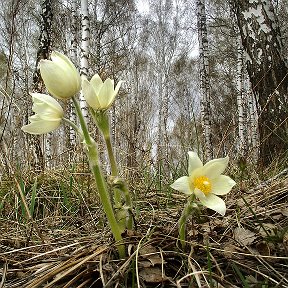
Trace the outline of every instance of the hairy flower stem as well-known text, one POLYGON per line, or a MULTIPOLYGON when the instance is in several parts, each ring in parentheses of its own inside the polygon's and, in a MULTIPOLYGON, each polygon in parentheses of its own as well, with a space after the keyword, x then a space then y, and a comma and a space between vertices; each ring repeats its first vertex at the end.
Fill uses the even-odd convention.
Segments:
POLYGON ((63 117, 62 119, 63 121, 64 122, 73 128, 77 134, 78 134, 81 139, 81 142, 83 139, 84 141, 83 136, 81 131, 76 124, 68 119, 63 117))
POLYGON ((185 246, 186 242, 185 243, 186 237, 186 223, 188 218, 191 214, 193 210, 197 207, 195 203, 194 204, 195 196, 193 195, 191 195, 186 204, 183 211, 181 216, 179 220, 179 236, 182 247, 184 250, 185 246))
POLYGON ((88 131, 87 125, 83 116, 81 109, 77 101, 74 96, 72 99, 79 119, 82 130, 86 152, 89 160, 90 168, 92 172, 95 179, 98 190, 103 207, 107 218, 110 225, 111 230, 116 241, 120 243, 118 247, 119 257, 124 258, 125 256, 125 248, 121 234, 121 230, 117 222, 112 206, 107 188, 104 179, 99 163, 99 158, 98 153, 97 146, 95 142, 91 137, 88 131))
POLYGON ((106 111, 101 111, 97 112, 92 109, 90 109, 91 114, 97 126, 103 135, 108 154, 110 164, 111 168, 111 176, 116 179, 113 190, 114 192, 114 200, 115 208, 118 209, 116 216, 120 226, 122 226, 123 230, 126 228, 130 230, 133 229, 132 206, 132 202, 127 184, 123 180, 119 181, 117 178, 119 174, 115 157, 113 151, 111 140, 111 136, 109 119, 108 115, 106 111), (128 219, 126 224, 125 209, 122 204, 121 197, 122 193, 125 199, 125 203, 128 208, 128 219))
MULTIPOLYGON (((121 199, 121 191, 124 195, 125 199, 125 203, 129 210, 127 225, 127 229, 131 230, 133 229, 132 208, 132 201, 131 199, 129 190, 126 183, 123 181, 122 185, 119 186, 119 188, 117 187, 114 188, 114 200, 116 205, 120 203, 121 207, 122 206, 121 199)), ((112 176, 116 177, 119 175, 117 166, 113 151, 111 141, 110 132, 109 130, 109 135, 104 137, 106 146, 107 147, 108 155, 111 167, 111 172, 112 176)))
MULTIPOLYGON (((110 133, 108 134, 110 135, 104 135, 104 138, 108 154, 110 164, 111 168, 111 176, 117 177, 118 175, 118 170, 112 147, 110 133)), ((114 191, 114 197, 115 205, 117 206, 121 205, 121 192, 119 189, 115 188, 114 191)))

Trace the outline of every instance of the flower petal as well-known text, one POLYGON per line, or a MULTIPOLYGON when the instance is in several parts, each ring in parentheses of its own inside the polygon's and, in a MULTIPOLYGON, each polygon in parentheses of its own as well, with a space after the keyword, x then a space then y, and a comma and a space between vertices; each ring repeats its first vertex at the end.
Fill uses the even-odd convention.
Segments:
POLYGON ((82 89, 84 97, 89 106, 96 110, 100 108, 100 104, 94 88, 91 84, 87 79, 83 79, 82 82, 82 89))
POLYGON ((211 179, 216 178, 222 174, 228 165, 229 158, 228 156, 224 158, 215 159, 208 162, 203 166, 203 171, 204 175, 211 179))
POLYGON ((191 175, 194 170, 203 166, 203 164, 199 157, 198 156, 196 152, 192 152, 190 150, 188 153, 189 157, 188 164, 188 175, 191 175))
POLYGON ((98 98, 100 105, 102 109, 106 109, 109 108, 109 104, 115 99, 113 99, 114 89, 113 81, 109 78, 107 79, 106 79, 99 93, 98 98))
POLYGON ((195 193, 196 197, 200 199, 201 198, 206 198, 206 196, 200 189, 196 188, 194 190, 194 195, 195 193))
POLYGON ((189 177, 185 176, 178 178, 172 185, 171 183, 170 187, 176 190, 185 194, 191 195, 192 193, 191 189, 190 188, 189 181, 189 177))
POLYGON ((51 54, 51 58, 53 62, 57 64, 61 67, 66 70, 67 74, 71 78, 71 82, 76 85, 76 90, 78 90, 75 94, 80 90, 81 86, 81 78, 79 73, 75 66, 69 58, 63 54, 60 53, 56 51, 53 51, 51 54))
POLYGON ((114 93, 115 96, 114 97, 117 95, 122 84, 123 83, 125 82, 121 80, 121 81, 118 82, 115 88, 114 93))
POLYGON ((68 93, 71 93, 72 90, 74 90, 70 88, 73 87, 73 83, 70 83, 70 87, 64 84, 68 81, 65 80, 65 70, 61 69, 62 68, 58 65, 49 60, 40 60, 40 70, 42 78, 48 91, 55 97, 61 99, 65 99, 67 94, 67 90, 66 90, 68 87, 68 93), (65 88, 63 86, 65 85, 65 88))
POLYGON ((224 195, 231 191, 232 187, 236 184, 236 182, 228 176, 224 175, 220 175, 220 176, 214 179, 212 179, 211 183, 212 189, 211 193, 215 194, 216 195, 224 195))
POLYGON ((204 195, 198 195, 201 197, 198 197, 201 203, 208 208, 209 208, 219 213, 223 216, 225 215, 226 211, 226 206, 224 201, 219 197, 211 193, 206 196, 202 193, 204 195))
MULTIPOLYGON (((61 120, 55 121, 39 120, 39 118, 35 117, 34 120, 32 119, 33 115, 32 117, 29 118, 31 122, 31 123, 22 127, 21 130, 30 134, 34 134, 38 135, 48 133, 56 129, 60 126, 61 122, 61 120)), ((34 115, 34 116, 38 116, 39 115, 34 115)))
POLYGON ((46 87, 51 94, 55 97, 61 99, 65 99, 70 98, 80 91, 80 76, 78 72, 75 67, 69 59, 66 56, 62 55, 64 57, 68 59, 67 61, 64 60, 57 57, 51 58, 55 61, 47 60, 40 60, 40 71, 41 75, 46 87), (69 60, 68 64, 67 62, 69 60))
POLYGON ((71 69, 76 70, 75 66, 74 65, 68 57, 63 54, 56 51, 53 51, 51 54, 51 58, 52 62, 58 65, 60 66, 58 67, 63 67, 64 70, 65 68, 69 70, 71 69))
POLYGON ((47 104, 52 107, 60 113, 63 113, 63 110, 61 106, 58 102, 57 100, 56 100, 52 97, 46 94, 36 93, 30 93, 33 99, 33 101, 35 101, 34 99, 36 99, 47 104))
POLYGON ((94 89, 97 95, 99 95, 99 93, 103 85, 103 81, 102 80, 98 74, 96 74, 91 78, 90 82, 94 89))
POLYGON ((31 97, 32 95, 33 103, 32 110, 36 113, 40 115, 42 119, 51 120, 59 120, 63 117, 64 113, 62 108, 60 104, 52 97, 48 95, 44 94, 36 93, 30 93, 31 97))

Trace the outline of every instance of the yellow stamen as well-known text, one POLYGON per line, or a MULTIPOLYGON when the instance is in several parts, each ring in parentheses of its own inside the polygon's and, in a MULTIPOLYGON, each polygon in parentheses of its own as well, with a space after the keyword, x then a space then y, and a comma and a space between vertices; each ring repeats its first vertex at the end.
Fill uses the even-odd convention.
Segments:
POLYGON ((211 191, 211 184, 210 179, 206 176, 202 176, 195 178, 193 181, 194 188, 198 188, 200 190, 206 195, 208 195, 211 191))

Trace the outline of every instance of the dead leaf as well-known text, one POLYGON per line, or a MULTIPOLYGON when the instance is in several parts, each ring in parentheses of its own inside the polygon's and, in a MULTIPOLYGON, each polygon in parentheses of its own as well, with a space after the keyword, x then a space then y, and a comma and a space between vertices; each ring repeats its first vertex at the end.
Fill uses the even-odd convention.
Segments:
POLYGON ((275 235, 275 231, 277 231, 278 230, 276 225, 275 225, 271 223, 262 223, 262 226, 259 227, 259 233, 264 237, 266 237, 270 235, 275 235), (266 234, 268 233, 269 235, 266 234))
MULTIPOLYGON (((154 266, 158 264, 162 264, 166 262, 160 257, 159 253, 157 253, 157 249, 153 246, 152 245, 148 245, 143 247, 139 250, 139 255, 143 258, 150 261, 150 266, 154 266)), ((147 263, 143 264, 147 267, 147 263)), ((140 260, 139 262, 141 263, 142 261, 140 260)))
POLYGON ((139 263, 139 267, 147 268, 151 267, 151 262, 147 260, 141 260, 137 263, 139 263))
POLYGON ((234 245, 230 243, 228 243, 228 244, 224 246, 224 256, 229 259, 230 259, 234 258, 234 254, 233 256, 234 252, 238 251, 235 249, 238 248, 234 245))
POLYGON ((284 216, 288 216, 288 208, 285 208, 281 210, 281 212, 284 216))
POLYGON ((139 251, 139 255, 140 255, 144 258, 150 257, 149 256, 149 254, 156 253, 157 251, 157 250, 154 246, 150 245, 146 245, 142 247, 141 247, 139 251))
POLYGON ((158 267, 148 267, 150 268, 145 268, 139 271, 139 275, 145 282, 150 283, 160 283, 168 280, 168 278, 163 271, 163 275, 161 269, 158 267))
POLYGON ((243 251, 242 248, 240 248, 230 243, 227 243, 224 247, 224 256, 229 259, 243 259, 244 257, 244 256, 240 254, 242 252, 243 254, 243 251), (239 252, 241 252, 240 253, 236 253, 239 252))
POLYGON ((283 243, 286 249, 288 249, 288 232, 287 230, 283 236, 283 243))
POLYGON ((270 256, 271 255, 270 250, 270 248, 266 242, 260 242, 256 244, 256 249, 260 255, 266 256, 270 256))
POLYGON ((238 227, 234 229, 234 238, 240 245, 244 246, 251 245, 253 242, 257 237, 255 233, 249 230, 239 227, 238 227))

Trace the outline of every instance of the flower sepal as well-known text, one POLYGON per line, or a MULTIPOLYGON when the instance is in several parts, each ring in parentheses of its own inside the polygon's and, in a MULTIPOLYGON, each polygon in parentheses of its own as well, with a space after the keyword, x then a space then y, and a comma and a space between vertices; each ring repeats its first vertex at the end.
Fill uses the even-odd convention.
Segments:
POLYGON ((36 113, 28 118, 31 123, 22 127, 21 130, 30 134, 34 134, 39 135, 48 133, 56 129, 60 126, 64 113, 62 108, 60 104, 52 97, 48 95, 44 94, 36 93, 30 93, 33 102, 32 111, 36 113))

